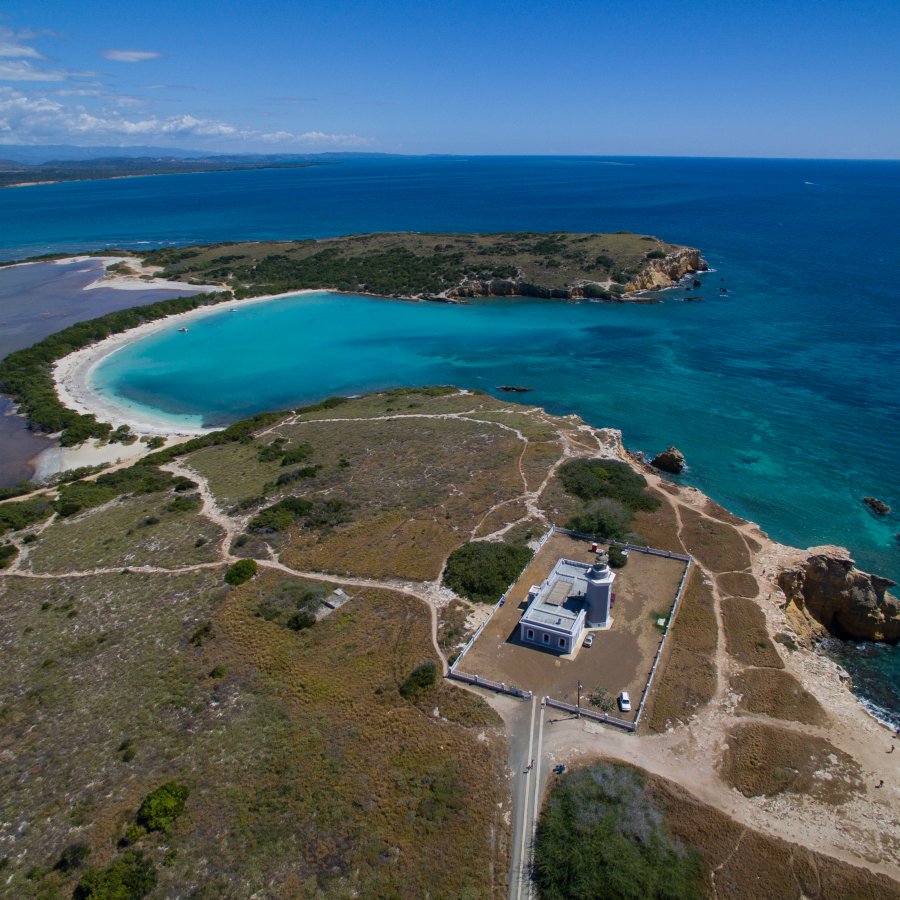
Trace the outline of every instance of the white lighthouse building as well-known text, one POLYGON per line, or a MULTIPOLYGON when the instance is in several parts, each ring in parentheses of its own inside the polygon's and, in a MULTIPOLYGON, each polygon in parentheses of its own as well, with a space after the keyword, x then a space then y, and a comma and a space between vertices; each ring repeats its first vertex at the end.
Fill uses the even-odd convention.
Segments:
POLYGON ((600 552, 593 565, 564 558, 559 559, 547 579, 540 585, 533 586, 529 592, 529 603, 520 621, 519 640, 564 654, 571 653, 578 645, 586 628, 608 628, 612 621, 610 610, 612 598, 612 588, 616 575, 609 569, 607 553, 600 552))

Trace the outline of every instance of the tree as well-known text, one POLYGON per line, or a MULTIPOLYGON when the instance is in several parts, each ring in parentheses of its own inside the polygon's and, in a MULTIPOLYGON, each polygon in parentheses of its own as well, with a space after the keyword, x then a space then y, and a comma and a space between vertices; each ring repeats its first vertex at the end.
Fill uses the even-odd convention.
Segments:
POLYGON ((230 585, 237 586, 241 585, 252 579, 257 573, 258 569, 257 562, 251 559, 242 559, 235 563, 227 569, 224 577, 226 582, 230 585))

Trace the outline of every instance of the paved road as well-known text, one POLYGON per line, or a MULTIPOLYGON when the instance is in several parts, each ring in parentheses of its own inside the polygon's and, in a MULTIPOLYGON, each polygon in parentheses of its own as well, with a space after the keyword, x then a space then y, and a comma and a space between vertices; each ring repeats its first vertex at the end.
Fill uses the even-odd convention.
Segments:
POLYGON ((513 799, 513 841, 509 896, 510 900, 528 900, 536 895, 530 873, 532 858, 533 840, 540 809, 540 801, 547 778, 549 767, 543 753, 543 739, 545 715, 544 702, 536 697, 530 703, 522 703, 518 713, 510 728, 510 764, 513 775, 512 795, 513 799))

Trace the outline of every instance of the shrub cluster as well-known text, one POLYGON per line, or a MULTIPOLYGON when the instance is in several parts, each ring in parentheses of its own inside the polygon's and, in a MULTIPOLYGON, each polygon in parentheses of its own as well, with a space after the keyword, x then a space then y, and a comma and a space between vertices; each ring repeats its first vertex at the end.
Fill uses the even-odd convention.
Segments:
POLYGON ((0 504, 0 536, 10 530, 16 531, 47 519, 53 513, 53 507, 51 501, 42 495, 31 499, 0 504))
POLYGON ((257 574, 258 566, 256 561, 252 559, 241 559, 236 562, 227 569, 224 578, 225 582, 232 586, 239 586, 250 580, 257 574))
POLYGON ((157 876, 154 864, 139 851, 127 851, 103 869, 96 868, 88 869, 79 882, 73 894, 73 900, 139 900, 147 895, 156 886, 157 876))
POLYGON ((532 557, 532 551, 527 546, 492 542, 480 541, 467 543, 452 553, 448 559, 443 578, 444 584, 459 594, 477 602, 494 603, 498 601, 510 584, 516 580, 532 557))
POLYGON ((664 898, 668 900, 695 900, 704 896, 705 873, 701 859, 695 851, 684 847, 669 836, 663 818, 646 794, 643 780, 638 772, 626 766, 602 763, 566 774, 557 782, 542 812, 536 837, 534 871, 540 895, 545 900, 567 900, 574 897, 609 898, 664 898))
POLYGON ((271 621, 293 630, 299 631, 312 626, 316 621, 315 613, 320 607, 328 589, 324 586, 294 579, 282 581, 273 592, 263 599, 257 608, 257 615, 268 621, 271 621))
POLYGON ((238 297, 272 293, 281 293, 303 288, 331 288, 348 291, 363 290, 382 295, 438 292, 459 283, 465 274, 463 253, 435 253, 420 256, 405 248, 398 247, 379 252, 360 255, 343 255, 335 248, 328 248, 310 256, 300 258, 279 254, 270 255, 253 264, 238 265, 231 270, 234 280, 250 287, 235 289, 238 297))
POLYGON ((437 680, 438 668, 435 661, 429 659, 416 666, 400 686, 399 693, 406 699, 413 699, 434 686, 437 680))
POLYGON ((559 472, 562 483, 567 492, 585 501, 582 511, 571 518, 566 524, 568 528, 581 533, 594 535, 601 540, 622 539, 629 533, 634 513, 640 510, 652 511, 658 508, 660 501, 646 492, 647 480, 623 461, 603 459, 581 459, 569 461, 562 466, 559 472))
POLYGON ((186 786, 171 782, 167 782, 149 793, 144 797, 138 810, 136 820, 138 825, 149 831, 169 832, 177 819, 182 813, 190 792, 186 786))
POLYGON ((320 530, 348 522, 352 520, 352 506, 349 502, 335 498, 310 500, 304 498, 288 497, 264 509, 251 520, 248 526, 250 531, 260 534, 275 533, 285 531, 297 522, 312 530, 320 530))

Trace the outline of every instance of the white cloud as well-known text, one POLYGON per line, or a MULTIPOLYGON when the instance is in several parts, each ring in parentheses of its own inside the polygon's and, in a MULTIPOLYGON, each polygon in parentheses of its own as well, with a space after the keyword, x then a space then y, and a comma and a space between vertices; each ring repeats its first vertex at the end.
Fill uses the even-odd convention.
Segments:
POLYGON ((119 62, 132 63, 145 61, 158 58, 163 54, 154 51, 130 50, 108 49, 103 51, 103 55, 106 59, 119 62))
POLYGON ((45 59, 35 48, 23 43, 37 36, 34 32, 26 31, 16 32, 4 26, 0 26, 0 58, 20 58, 45 59))
POLYGON ((0 57, 5 58, 21 58, 44 59, 34 48, 27 46, 14 43, 0 39, 0 57))
POLYGON ((286 131, 276 131, 259 134, 258 138, 266 143, 288 145, 302 145, 311 147, 322 146, 364 146, 372 143, 370 138, 352 134, 336 134, 317 131, 309 131, 301 133, 294 133, 286 131))
POLYGON ((0 80, 23 82, 45 82, 64 81, 73 73, 69 73, 64 70, 40 69, 35 67, 26 60, 8 62, 0 61, 0 80))

